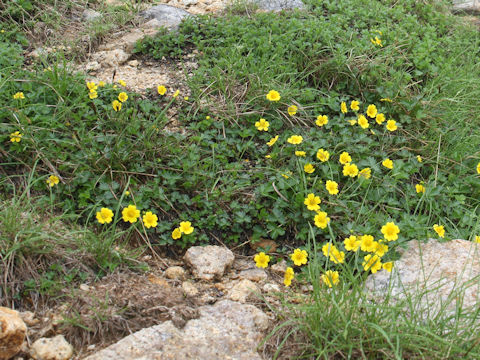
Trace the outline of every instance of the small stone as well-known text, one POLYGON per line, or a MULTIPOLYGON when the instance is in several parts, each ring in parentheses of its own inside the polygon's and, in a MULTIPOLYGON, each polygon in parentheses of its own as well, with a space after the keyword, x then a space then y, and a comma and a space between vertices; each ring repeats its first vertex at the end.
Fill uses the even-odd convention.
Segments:
POLYGON ((100 13, 94 10, 90 9, 85 9, 82 14, 82 19, 88 21, 93 21, 102 18, 103 15, 100 13))
POLYGON ((90 61, 92 62, 88 62, 85 66, 85 69, 87 72, 92 71, 96 71, 100 69, 101 69, 101 65, 96 61, 90 61))
POLYGON ((198 2, 198 0, 182 0, 182 3, 183 5, 189 7, 187 6, 196 5, 198 2))
POLYGON ((33 343, 30 349, 30 354, 34 360, 66 360, 70 359, 73 355, 73 348, 65 339, 62 335, 58 335, 52 338, 41 338, 33 343))
POLYGON ((86 284, 81 284, 79 287, 81 291, 85 291, 85 292, 90 290, 90 287, 86 284))
POLYGON ((209 245, 204 247, 198 246, 192 247, 188 249, 184 257, 185 262, 192 267, 193 274, 198 278, 205 280, 210 280, 221 278, 227 269, 230 268, 234 261, 234 255, 229 249, 222 247, 213 245, 209 245))
POLYGON ((21 349, 26 335, 27 327, 17 311, 4 307, 0 307, 0 359, 9 359, 18 353, 21 349))
POLYGON ((285 260, 283 258, 281 261, 271 266, 271 270, 276 273, 279 274, 283 275, 285 272, 287 268, 287 264, 285 260))
POLYGON ((33 326, 39 323, 39 319, 36 319, 34 313, 30 311, 25 311, 19 313, 20 316, 27 326, 33 326))
POLYGON ((267 279, 268 277, 267 273, 263 269, 259 268, 251 268, 253 269, 249 269, 241 271, 239 275, 240 278, 250 280, 255 282, 259 282, 267 279))
POLYGON ((480 12, 480 3, 476 0, 464 1, 466 0, 453 0, 452 12, 455 13, 464 13, 479 14, 480 12))
POLYGON ((305 7, 304 3, 300 0, 254 0, 254 2, 261 10, 278 12, 279 11, 285 10, 300 9, 304 9, 305 7))
POLYGON ((128 62, 128 65, 134 67, 138 67, 139 63, 139 61, 137 60, 132 60, 128 62))
POLYGON ((253 297, 254 293, 258 293, 259 289, 256 284, 249 280, 244 279, 239 282, 229 291, 228 296, 229 300, 237 301, 241 303, 245 303, 249 299, 253 297))
POLYGON ((182 289, 184 293, 187 297, 194 297, 198 295, 199 293, 198 289, 192 283, 188 282, 183 282, 182 285, 182 289))
POLYGON ((169 29, 176 29, 184 18, 193 15, 188 12, 179 8, 167 5, 161 4, 162 5, 157 5, 145 11, 140 12, 139 15, 148 20, 153 19, 157 19, 161 26, 163 26, 169 29))
POLYGON ((121 49, 114 49, 116 50, 105 51, 101 51, 94 54, 92 56, 93 61, 97 61, 106 67, 114 67, 122 64, 126 62, 130 55, 121 49))
POLYGON ((280 286, 278 284, 274 283, 268 283, 263 286, 263 291, 267 293, 280 292, 281 290, 280 286))
POLYGON ((183 279, 185 275, 185 269, 179 266, 174 266, 167 268, 165 271, 165 276, 169 279, 183 279))

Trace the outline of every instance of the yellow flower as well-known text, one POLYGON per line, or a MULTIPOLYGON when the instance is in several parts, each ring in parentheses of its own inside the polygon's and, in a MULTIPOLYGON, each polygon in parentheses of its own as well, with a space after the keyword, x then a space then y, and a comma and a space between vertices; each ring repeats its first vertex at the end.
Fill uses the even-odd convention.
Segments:
POLYGON ((279 137, 279 135, 276 135, 276 136, 272 138, 266 143, 268 147, 269 146, 270 147, 274 145, 278 139, 279 137))
POLYGON ((119 93, 118 98, 119 101, 123 103, 124 102, 128 99, 128 95, 124 92, 120 92, 122 93, 119 93))
POLYGON ((343 165, 350 163, 352 161, 351 157, 348 152, 342 152, 339 159, 340 163, 343 165))
POLYGON ((374 237, 370 235, 362 235, 360 239, 360 247, 362 251, 369 252, 374 252, 376 249, 376 242, 374 241, 374 237))
POLYGON ((126 222, 135 223, 139 217, 140 216, 140 212, 136 207, 135 205, 129 205, 129 206, 123 209, 122 212, 122 217, 125 223, 126 222))
POLYGON ((165 95, 167 91, 166 87, 163 85, 161 85, 157 87, 157 91, 159 95, 165 95))
POLYGON ((393 262, 385 262, 387 263, 383 263, 382 268, 387 271, 390 272, 392 271, 393 267, 393 262))
POLYGON ((360 240, 357 240, 357 237, 353 235, 352 235, 349 237, 344 239, 344 245, 346 250, 356 252, 360 248, 361 242, 360 240))
POLYGON ((364 129, 368 128, 369 127, 369 123, 367 118, 363 115, 360 115, 358 119, 358 125, 359 125, 364 129))
POLYGON ((90 91, 89 93, 89 97, 90 99, 94 99, 98 97, 98 93, 95 91, 90 91))
POLYGON ((179 89, 178 91, 177 89, 172 96, 174 97, 172 98, 176 98, 180 93, 179 89))
POLYGON ((400 231, 399 227, 392 222, 387 222, 386 224, 382 226, 381 231, 387 241, 394 241, 398 239, 398 234, 400 231))
POLYGON ((376 248, 374 253, 380 257, 384 256, 388 251, 388 245, 385 244, 381 242, 375 242, 376 244, 376 248))
POLYGON ((10 134, 10 140, 12 143, 19 142, 20 142, 23 135, 23 134, 18 131, 16 131, 10 134))
POLYGON ((100 81, 98 84, 98 87, 103 87, 107 84, 103 81, 100 81))
POLYGON ((123 80, 119 80, 118 82, 121 86, 126 87, 126 82, 123 80))
POLYGON ((176 240, 181 238, 182 234, 180 230, 180 228, 175 228, 172 233, 172 239, 176 240))
POLYGON ((394 120, 388 120, 387 123, 386 127, 387 129, 388 130, 392 132, 396 130, 397 130, 397 128, 396 121, 394 120))
POLYGON ((296 249, 295 249, 293 254, 290 255, 291 260, 293 261, 296 266, 299 266, 304 265, 307 263, 308 259, 308 254, 306 250, 302 250, 298 248, 296 249))
POLYGON ((293 105, 291 106, 289 106, 287 110, 289 115, 292 116, 296 114, 298 109, 297 106, 293 105))
POLYGON ((268 131, 269 126, 269 122, 262 118, 260 120, 255 123, 255 127, 260 131, 268 131))
POLYGON ((353 100, 350 105, 350 108, 355 111, 358 111, 359 109, 359 101, 353 100))
POLYGON ((315 170, 314 166, 311 164, 309 163, 304 166, 304 171, 309 174, 313 173, 315 170))
POLYGON ((206 120, 210 120, 211 117, 210 116, 206 116, 206 120))
POLYGON ((379 100, 383 102, 388 102, 392 103, 394 101, 392 99, 388 98, 383 98, 379 100))
POLYGON ((46 182, 49 186, 50 187, 52 187, 58 184, 59 184, 59 179, 58 177, 54 175, 50 175, 46 182))
POLYGON ((294 277, 294 272, 293 268, 289 267, 287 267, 287 268, 284 275, 284 285, 288 287, 289 286, 290 286, 292 281, 294 277))
POLYGON ((334 248, 331 250, 330 257, 330 261, 331 261, 336 264, 339 264, 344 263, 345 257, 345 253, 342 251, 338 251, 338 249, 334 248))
POLYGON ((128 191, 125 191, 125 195, 128 196, 130 195, 130 191, 126 190, 128 191))
POLYGON ((266 96, 267 100, 274 102, 279 101, 281 97, 280 96, 279 92, 278 92, 274 90, 270 90, 268 94, 266 96))
POLYGON ((303 137, 299 135, 293 135, 287 139, 287 141, 288 143, 296 145, 302 143, 303 139, 303 137))
POLYGON ((444 238, 445 234, 445 230, 443 225, 434 224, 433 227, 434 231, 442 238, 444 238))
POLYGON ((375 105, 371 104, 370 104, 367 109, 367 115, 371 118, 375 118, 377 114, 377 109, 375 105))
POLYGON ((378 113, 380 114, 377 114, 375 119, 377 123, 377 124, 381 125, 386 119, 384 114, 382 113, 378 113))
POLYGON ((146 228, 156 227, 158 223, 158 219, 157 215, 152 213, 151 211, 147 211, 143 217, 143 222, 146 228))
POLYGON ((376 35, 374 40, 372 37, 370 40, 374 45, 379 45, 377 46, 383 47, 382 41, 383 40, 379 39, 376 35))
POLYGON ((270 153, 269 155, 268 153, 266 156, 265 154, 265 158, 270 159, 271 157, 270 153))
POLYGON ((347 106, 345 102, 341 102, 341 112, 344 114, 348 112, 347 106))
POLYGON ((363 169, 358 173, 358 177, 364 177, 366 179, 370 179, 371 175, 371 169, 369 168, 365 168, 363 169))
POLYGON ((282 174, 280 175, 286 179, 287 179, 291 176, 288 175, 291 175, 291 172, 288 172, 288 174, 282 174))
POLYGON ((189 99, 188 95, 187 97, 186 95, 184 98, 185 101, 188 101, 189 99))
POLYGON ((254 260, 258 268, 267 268, 269 263, 270 259, 269 255, 267 255, 263 252, 260 252, 254 256, 254 260))
POLYGON ((13 97, 15 99, 25 99, 24 93, 22 92, 18 92, 14 94, 13 97))
POLYGON ((329 243, 327 243, 322 246, 322 251, 325 257, 329 257, 333 251, 338 251, 335 246, 329 243))
POLYGON ((417 194, 418 193, 425 193, 426 189, 425 186, 424 186, 421 184, 416 184, 415 186, 417 194))
POLYGON ((101 224, 110 223, 112 220, 114 215, 112 210, 108 208, 101 208, 101 210, 96 213, 96 217, 99 223, 101 224))
POLYGON ((356 119, 351 119, 353 120, 348 120, 351 126, 352 124, 352 126, 356 125, 357 121, 356 119))
POLYGON ((385 167, 389 169, 393 169, 393 161, 388 158, 387 157, 384 161, 383 159, 382 165, 385 167))
POLYGON ((329 218, 327 213, 325 212, 320 212, 322 211, 318 212, 317 213, 314 218, 314 222, 316 226, 322 229, 325 229, 330 221, 330 218, 329 218))
POLYGON ((122 103, 120 101, 116 100, 115 99, 112 103, 112 107, 114 110, 115 111, 120 111, 122 107, 122 103))
POLYGON ((480 243, 480 236, 476 235, 474 241, 476 243, 480 243))
POLYGON ((323 162, 329 161, 328 160, 330 155, 329 152, 323 149, 319 149, 316 155, 317 159, 323 162))
POLYGON ((478 174, 480 174, 480 161, 477 165, 476 169, 478 174))
POLYGON ((327 286, 331 288, 334 284, 335 285, 339 283, 339 275, 338 271, 327 270, 326 273, 321 276, 322 280, 327 286))
POLYGON ((295 155, 299 157, 306 157, 306 152, 304 151, 295 151, 295 155))
POLYGON ((343 168, 343 175, 346 176, 354 177, 358 175, 358 168, 355 164, 347 163, 349 164, 345 164, 343 168))
POLYGON ((87 88, 91 91, 94 90, 94 92, 97 88, 97 85, 93 82, 87 82, 86 84, 87 88))
POLYGON ((328 122, 328 116, 326 115, 319 115, 317 116, 316 125, 320 127, 321 127, 327 124, 328 122))
POLYGON ((329 193, 329 194, 334 195, 338 194, 339 190, 338 189, 338 183, 334 181, 328 180, 326 182, 326 188, 329 193))
POLYGON ((369 270, 373 273, 375 273, 382 268, 381 258, 377 255, 375 255, 369 254, 364 257, 364 261, 361 266, 363 266, 365 271, 369 271, 369 270))
POLYGON ((187 235, 192 233, 194 231, 194 227, 191 226, 191 222, 189 221, 183 221, 185 222, 181 222, 179 228, 181 232, 187 235))
POLYGON ((418 162, 421 163, 422 163, 423 160, 421 156, 420 155, 416 155, 418 156, 416 157, 418 162))
POLYGON ((321 200, 319 196, 315 196, 315 194, 313 193, 309 193, 311 194, 308 194, 304 201, 304 203, 307 207, 308 210, 315 211, 319 210, 320 208, 319 204, 321 203, 321 200))

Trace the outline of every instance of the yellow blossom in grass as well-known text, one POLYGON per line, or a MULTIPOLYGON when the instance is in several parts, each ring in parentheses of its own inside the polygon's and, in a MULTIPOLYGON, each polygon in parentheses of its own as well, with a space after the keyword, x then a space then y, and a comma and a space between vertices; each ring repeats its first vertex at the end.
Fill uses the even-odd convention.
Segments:
POLYGON ((478 174, 480 174, 480 161, 477 165, 476 169, 478 174))
POLYGON ((381 242, 375 242, 376 249, 375 249, 374 253, 380 257, 382 257, 387 253, 389 248, 388 245, 381 242))
POLYGON ((341 107, 340 105, 341 111, 344 114, 348 112, 348 111, 347 107, 346 102, 341 102, 341 107))
POLYGON ((18 92, 14 94, 13 97, 13 98, 17 100, 24 99, 25 99, 24 93, 22 92, 18 92))
POLYGON ((362 251, 369 252, 374 252, 376 249, 376 242, 374 241, 374 237, 370 235, 364 235, 360 237, 360 246, 362 251))
POLYGON ((96 217, 99 223, 102 224, 109 223, 112 221, 113 217, 114 214, 112 210, 108 208, 101 208, 101 210, 96 213, 96 217))
POLYGON ((140 216, 140 210, 137 209, 135 205, 129 205, 129 206, 123 209, 122 212, 122 217, 125 222, 135 223, 140 216))
POLYGON ((315 194, 313 193, 309 193, 311 194, 308 194, 304 201, 304 203, 307 207, 308 210, 315 211, 319 210, 320 208, 319 204, 321 203, 321 200, 319 196, 315 196, 315 194))
POLYGON ((366 179, 370 179, 371 177, 371 168, 365 168, 358 172, 358 177, 362 177, 366 179))
POLYGON ((338 249, 333 245, 329 243, 327 243, 322 246, 322 251, 325 257, 329 257, 333 251, 338 251, 338 249))
POLYGON ((303 139, 303 137, 299 135, 293 135, 287 139, 287 141, 288 143, 296 145, 302 143, 303 139))
POLYGON ((162 96, 166 94, 167 90, 165 86, 163 85, 161 85, 157 87, 157 91, 159 95, 163 95, 162 96))
POLYGON ((112 107, 116 112, 120 111, 122 107, 122 103, 120 101, 116 100, 115 99, 112 103, 112 107))
POLYGON ((370 104, 367 108, 367 116, 369 116, 371 118, 375 118, 377 114, 377 109, 375 105, 374 104, 370 104))
POLYGON ((158 219, 157 215, 152 213, 151 211, 147 211, 143 217, 142 219, 144 224, 146 228, 156 227, 158 223, 158 219))
POLYGON ((107 84, 103 81, 100 81, 98 84, 98 87, 103 87, 107 84))
POLYGON ((480 236, 476 235, 474 241, 476 243, 480 243, 480 236))
POLYGON ((265 158, 270 159, 271 157, 270 153, 269 155, 268 153, 266 156, 265 154, 265 158))
POLYGON ((177 89, 172 96, 174 97, 172 98, 176 98, 180 93, 179 89, 178 91, 177 89))
POLYGON ((306 157, 306 152, 304 151, 295 151, 295 155, 299 157, 306 157))
POLYGON ((283 178, 284 177, 286 179, 287 179, 293 174, 291 173, 293 172, 289 171, 285 174, 281 174, 283 178))
POLYGON ((388 102, 392 103, 394 101, 392 99, 388 98, 383 98, 379 100, 382 102, 388 102))
POLYGON ((424 185, 420 184, 416 184, 415 187, 417 193, 425 193, 426 189, 424 185))
POLYGON ((313 173, 315 170, 314 166, 311 164, 309 163, 304 166, 304 171, 309 174, 313 173))
POLYGON ((188 101, 189 99, 188 95, 187 97, 186 95, 184 98, 185 101, 188 101))
POLYGON ((289 286, 290 286, 292 281, 294 278, 294 272, 293 268, 289 267, 287 267, 287 268, 284 275, 284 285, 288 287, 289 286))
POLYGON ((306 250, 302 250, 298 248, 296 249, 295 249, 293 254, 290 255, 291 260, 293 261, 296 266, 299 266, 304 265, 307 263, 308 259, 308 254, 306 250))
POLYGON ((268 131, 269 126, 269 122, 262 118, 260 120, 255 123, 255 127, 260 131, 268 131))
POLYGON ((358 125, 365 129, 369 127, 369 123, 367 118, 363 115, 360 115, 358 119, 358 125))
POLYGON ((344 245, 346 250, 356 252, 360 248, 361 242, 362 241, 358 240, 356 236, 352 235, 347 238, 344 239, 344 245))
POLYGON ((343 168, 343 175, 346 176, 354 177, 358 175, 358 168, 355 164, 347 163, 349 164, 345 164, 343 168))
POLYGON ((396 130, 397 130, 397 128, 396 121, 394 120, 388 120, 387 123, 386 127, 387 129, 388 130, 392 132, 396 130))
POLYGON ((126 87, 126 82, 123 80, 119 80, 118 82, 121 86, 126 87))
POLYGON ((353 120, 349 120, 350 125, 354 126, 355 125, 357 124, 357 120, 355 119, 351 119, 353 120))
POLYGON ((316 226, 322 229, 325 229, 330 221, 330 218, 329 218, 327 213, 322 211, 318 211, 314 218, 315 227, 316 226))
POLYGON ((267 100, 274 102, 279 101, 281 97, 279 93, 280 92, 278 92, 274 90, 270 90, 268 94, 266 96, 267 100))
POLYGON ((187 235, 192 233, 194 231, 194 227, 191 226, 191 222, 189 221, 183 221, 185 222, 181 222, 179 228, 181 232, 187 235))
POLYGON ((383 263, 382 268, 388 272, 391 272, 393 268, 393 262, 385 262, 387 263, 383 263))
POLYGON ((276 136, 272 138, 266 143, 268 147, 269 146, 270 147, 274 145, 278 139, 279 137, 279 135, 276 135, 276 136))
POLYGON ((126 190, 128 191, 125 191, 125 195, 128 196, 130 195, 130 191, 126 190))
POLYGON ((321 127, 327 124, 328 122, 328 116, 326 115, 319 115, 317 116, 316 125, 320 127, 321 127))
MULTIPOLYGON (((422 163, 423 160, 421 156, 420 155, 416 155, 418 156, 416 157, 418 162, 421 163, 422 163)), ((479 164, 480 166, 480 163, 479 164)))
POLYGON ((339 250, 335 248, 331 250, 330 255, 330 261, 331 261, 336 264, 339 264, 344 263, 345 258, 345 254, 343 251, 339 251, 339 250))
POLYGON ((399 227, 392 222, 387 222, 386 224, 382 226, 381 231, 387 241, 394 241, 398 239, 398 234, 400 231, 399 227))
POLYGON ((267 268, 270 260, 270 256, 265 254, 264 252, 260 252, 254 256, 254 260, 258 268, 267 268))
POLYGON ((176 240, 181 238, 182 234, 182 231, 181 233, 180 228, 175 228, 172 233, 172 239, 176 240))
POLYGON ((95 82, 87 82, 86 84, 87 88, 91 91, 93 90, 93 91, 97 90, 97 84, 96 86, 95 82))
POLYGON ((128 99, 128 95, 124 92, 120 92, 122 93, 119 93, 118 98, 119 101, 123 103, 124 102, 128 99))
POLYGON ((331 288, 334 284, 335 285, 339 283, 339 275, 338 271, 327 270, 321 277, 323 282, 329 287, 331 288))
POLYGON ((46 182, 50 188, 51 187, 52 187, 58 184, 59 184, 59 179, 58 177, 54 175, 50 175, 46 182))
POLYGON ((379 256, 374 254, 369 254, 364 257, 364 261, 361 266, 363 266, 365 271, 369 271, 369 270, 373 273, 375 273, 382 268, 382 265, 381 260, 379 256))
POLYGON ((377 124, 381 125, 386 119, 384 114, 382 113, 378 113, 380 114, 377 114, 375 119, 377 123, 377 124))
POLYGON ((287 110, 289 115, 292 116, 296 114, 298 109, 297 106, 293 105, 291 106, 289 106, 287 110))
POLYGON ((434 224, 433 227, 434 231, 438 234, 439 237, 444 238, 445 234, 445 230, 443 225, 434 224))
POLYGON ((382 165, 387 168, 389 169, 393 169, 394 165, 392 160, 388 158, 384 160, 383 159, 382 165))
POLYGON ((359 101, 353 100, 350 104, 350 108, 354 111, 358 111, 359 109, 359 101))
POLYGON ((339 159, 340 163, 343 165, 350 163, 352 161, 351 157, 348 152, 342 152, 339 159))
POLYGON ((330 155, 329 152, 323 149, 319 149, 317 152, 316 156, 318 160, 322 161, 320 162, 324 162, 328 161, 330 155))
POLYGON ((16 143, 20 142, 23 135, 23 134, 18 131, 16 131, 10 134, 10 141, 13 143, 18 142, 16 143))
POLYGON ((206 118, 206 120, 210 120, 211 118, 211 117, 207 115, 206 118))
POLYGON ((89 97, 90 99, 94 99, 98 97, 98 93, 95 91, 90 91, 89 93, 89 97))
POLYGON ((383 47, 382 41, 383 40, 379 39, 376 35, 374 39, 372 38, 369 40, 375 45, 379 45, 377 46, 383 47))
POLYGON ((334 181, 330 180, 327 180, 325 185, 326 189, 329 193, 330 195, 334 195, 338 194, 339 190, 338 189, 338 183, 334 181))

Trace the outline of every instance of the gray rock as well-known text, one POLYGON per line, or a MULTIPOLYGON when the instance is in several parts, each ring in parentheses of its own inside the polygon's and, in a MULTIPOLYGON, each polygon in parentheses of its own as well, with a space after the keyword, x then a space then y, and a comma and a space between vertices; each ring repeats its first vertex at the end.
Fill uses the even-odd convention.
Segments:
POLYGON ((228 298, 234 301, 239 301, 237 302, 244 303, 248 300, 254 298, 255 294, 259 294, 259 289, 256 284, 249 280, 245 279, 239 282, 232 287, 228 294, 228 298))
POLYGON ((469 13, 476 14, 480 13, 480 0, 453 0, 452 12, 457 13, 469 13))
POLYGON ((90 9, 85 9, 82 14, 82 19, 88 21, 93 21, 102 18, 103 16, 102 14, 94 10, 90 9))
POLYGON ((300 0, 255 0, 253 1, 261 10, 272 11, 278 11, 292 9, 304 9, 305 7, 304 3, 300 0))
POLYGON ((115 67, 124 63, 129 59, 130 55, 121 49, 114 49, 116 50, 104 51, 100 51, 92 55, 92 62, 100 63, 102 67, 115 67))
POLYGON ((198 289, 191 283, 186 281, 182 283, 182 289, 186 297, 194 297, 198 295, 199 293, 198 289))
POLYGON ((185 269, 179 266, 171 266, 165 270, 165 276, 169 279, 183 279, 185 275, 185 269))
POLYGON ((198 0, 181 0, 183 5, 186 6, 196 5, 198 2, 198 0))
POLYGON ((84 359, 87 360, 102 360, 106 359, 127 360, 174 360, 197 359, 222 360, 226 359, 245 360, 262 360, 255 350, 268 327, 268 316, 253 305, 245 305, 227 300, 223 300, 213 305, 207 305, 199 308, 200 318, 189 320, 182 329, 176 328, 170 320, 159 325, 144 329, 129 336, 101 351, 84 359))
POLYGON ((253 281, 258 282, 265 280, 268 278, 266 271, 260 268, 250 268, 252 269, 247 269, 240 272, 239 275, 240 279, 245 279, 253 281))
POLYGON ((156 19, 160 24, 160 26, 163 26, 169 29, 176 29, 184 18, 188 17, 193 15, 186 11, 172 6, 161 4, 162 5, 157 5, 147 10, 143 11, 138 14, 147 20, 156 19))
POLYGON ((280 292, 281 290, 280 286, 278 284, 274 283, 268 283, 263 286, 263 291, 267 293, 271 293, 280 292))
POLYGON ((184 257, 187 264, 192 267, 193 274, 198 278, 205 280, 219 279, 224 273, 233 264, 234 256, 232 252, 228 249, 220 246, 209 245, 204 247, 198 246, 192 247, 188 249, 184 257))
POLYGON ((30 349, 30 354, 33 359, 40 360, 66 360, 70 359, 73 355, 73 348, 65 339, 62 335, 58 335, 52 338, 41 338, 35 341, 32 345, 30 349))
POLYGON ((27 331, 27 327, 17 311, 4 307, 0 307, 0 359, 8 359, 14 356, 21 350, 27 331))

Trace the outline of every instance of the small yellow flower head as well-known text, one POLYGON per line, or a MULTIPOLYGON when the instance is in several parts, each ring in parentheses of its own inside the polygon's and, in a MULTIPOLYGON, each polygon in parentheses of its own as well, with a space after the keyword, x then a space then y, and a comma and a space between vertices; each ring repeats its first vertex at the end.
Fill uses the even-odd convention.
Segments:
POLYGON ((98 87, 103 87, 107 84, 103 81, 100 81, 98 84, 98 87))
POLYGON ((426 189, 424 185, 420 184, 416 184, 415 187, 417 193, 425 193, 426 189))
POLYGON ((323 282, 330 288, 334 285, 338 284, 339 282, 339 275, 338 271, 327 270, 326 273, 321 276, 323 282))
POLYGON ((382 40, 380 39, 376 36, 375 35, 375 39, 371 38, 370 40, 373 44, 378 46, 383 47, 382 40))
POLYGON ((357 166, 356 165, 351 163, 348 163, 344 165, 343 170, 343 175, 346 176, 354 177, 357 176, 359 171, 357 166))
POLYGON ((299 135, 293 135, 287 139, 287 142, 291 144, 297 145, 303 142, 303 137, 299 135))
POLYGON ((122 218, 124 221, 125 222, 135 223, 140 216, 140 210, 137 209, 135 205, 129 205, 129 206, 123 209, 122 212, 122 218))
POLYGON ((112 222, 113 216, 114 215, 112 210, 108 208, 101 208, 101 210, 96 213, 96 217, 99 223, 102 224, 108 223, 112 222))
POLYGON ((121 86, 126 87, 126 82, 123 80, 119 80, 118 82, 121 86))
POLYGON ((293 268, 289 267, 287 267, 287 268, 284 275, 284 285, 288 287, 289 286, 290 286, 292 281, 294 278, 294 272, 293 268))
POLYGON ((365 271, 369 271, 369 270, 373 273, 375 273, 382 268, 381 258, 377 255, 375 255, 369 254, 364 257, 364 261, 361 266, 363 266, 365 271))
POLYGON ((194 227, 191 226, 191 222, 187 221, 183 221, 185 222, 181 222, 179 228, 181 232, 187 235, 192 233, 194 231, 194 227))
POLYGON ((321 127, 327 124, 328 122, 328 116, 326 115, 319 115, 317 116, 316 125, 320 127, 321 127))
POLYGON ((331 253, 339 250, 335 247, 336 246, 329 243, 327 243, 322 246, 322 251, 325 257, 327 257, 331 256, 331 253))
POLYGON ((379 100, 382 102, 388 102, 392 103, 394 101, 392 99, 388 98, 383 98, 379 100))
POLYGON ((254 256, 254 260, 258 268, 267 268, 270 260, 270 256, 265 254, 264 252, 260 252, 254 256))
POLYGON ((393 170, 394 165, 392 160, 388 158, 387 157, 384 161, 383 159, 382 165, 387 168, 391 170, 392 168, 393 170))
POLYGON ((344 239, 344 245, 346 250, 356 252, 360 248, 361 242, 360 240, 357 240, 357 237, 353 235, 352 235, 347 238, 344 239))
POLYGON ((480 161, 477 165, 476 169, 478 174, 480 174, 480 161))
POLYGON ((25 99, 24 93, 22 92, 18 92, 14 94, 13 97, 13 98, 18 100, 23 99, 25 99))
POLYGON ((480 236, 476 235, 474 241, 476 243, 480 243, 480 236))
POLYGON ((380 114, 377 114, 375 119, 377 123, 377 124, 381 125, 386 119, 384 114, 382 113, 378 113, 380 114))
POLYGON ((359 111, 359 101, 353 100, 350 104, 350 108, 354 111, 359 111))
POLYGON ((370 104, 367 109, 367 115, 371 118, 375 118, 377 114, 377 109, 375 105, 371 104, 370 104))
POLYGON ((281 97, 280 96, 279 92, 278 92, 274 90, 270 90, 268 94, 266 96, 267 100, 274 102, 279 101, 281 97))
POLYGON ((176 98, 180 93, 179 89, 178 91, 177 89, 172 96, 174 97, 172 98, 176 98))
POLYGON ((211 118, 211 117, 207 115, 206 118, 206 120, 210 120, 211 118))
POLYGON ((116 100, 115 99, 112 103, 112 106, 113 110, 117 112, 121 110, 122 106, 122 103, 120 101, 116 100))
POLYGON ((416 155, 418 156, 416 157, 418 162, 421 163, 422 163, 423 160, 421 156, 420 155, 416 155))
POLYGON ((346 102, 341 102, 341 112, 344 114, 346 114, 348 111, 347 107, 346 102))
POLYGON ((266 143, 268 147, 269 146, 270 147, 274 145, 278 139, 279 137, 279 135, 276 135, 276 136, 272 138, 266 143))
POLYGON ((329 160, 329 156, 330 156, 329 152, 323 149, 319 149, 317 152, 316 156, 318 160, 322 161, 320 162, 325 162, 329 160))
POLYGON ((181 230, 179 229, 181 228, 175 228, 172 233, 172 239, 176 240, 181 238, 182 234, 181 230))
POLYGON ((358 174, 358 177, 362 177, 366 179, 370 179, 371 177, 371 168, 366 168, 362 169, 358 174))
POLYGON ((312 211, 316 211, 320 209, 319 203, 320 205, 321 201, 321 200, 319 196, 315 196, 315 194, 313 193, 309 193, 311 194, 308 194, 304 201, 304 203, 307 207, 308 210, 312 211))
POLYGON ((268 153, 266 156, 265 154, 265 158, 270 159, 271 157, 270 153, 269 155, 268 153))
POLYGON ((255 123, 255 127, 260 131, 264 131, 267 132, 269 127, 269 122, 262 118, 260 120, 255 123))
POLYGON ((360 246, 362 251, 369 252, 374 252, 376 249, 376 242, 374 241, 374 237, 370 235, 364 235, 360 237, 360 246))
POLYGON ((320 211, 319 213, 318 211, 314 218, 314 222, 316 226, 322 229, 325 229, 330 221, 330 218, 329 218, 327 213, 325 212, 320 211))
POLYGON ((87 82, 86 84, 87 88, 91 91, 93 90, 93 91, 97 90, 97 85, 93 82, 87 82))
POLYGON ((382 268, 388 272, 391 272, 393 268, 393 262, 385 262, 387 263, 383 263, 382 268))
POLYGON ((400 231, 399 227, 392 222, 387 222, 386 224, 382 226, 381 231, 387 241, 394 241, 398 239, 398 234, 400 231))
POLYGON ((188 101, 189 99, 188 95, 187 97, 186 95, 184 98, 185 101, 188 101))
POLYGON ((120 92, 122 93, 119 93, 118 98, 119 101, 123 103, 124 102, 128 99, 128 95, 124 92, 120 92))
POLYGON ((48 179, 47 178, 46 182, 50 187, 56 186, 55 185, 59 184, 59 179, 58 177, 54 175, 50 175, 48 179))
POLYGON ((310 163, 309 163, 304 166, 304 171, 309 174, 313 173, 315 170, 314 166, 310 163))
POLYGON ((158 219, 157 215, 152 213, 151 211, 147 211, 143 217, 142 219, 144 224, 146 228, 156 227, 158 223, 158 219))
POLYGON ((159 95, 163 95, 162 96, 166 94, 167 90, 165 86, 163 85, 161 85, 157 87, 157 91, 159 95))
POLYGON ((369 123, 367 118, 363 115, 360 115, 358 119, 358 125, 365 129, 369 127, 369 123))
POLYGON ((439 237, 444 238, 445 234, 445 230, 443 225, 434 224, 433 227, 434 231, 438 234, 439 237))
POLYGON ((351 157, 348 152, 342 152, 339 159, 340 163, 343 165, 350 163, 352 161, 351 157))
POLYGON ((23 135, 23 134, 18 131, 16 131, 10 134, 10 141, 13 143, 18 142, 16 143, 20 142, 23 135))
POLYGON ((98 97, 98 93, 95 91, 90 91, 89 93, 89 97, 90 99, 94 99, 98 97))
POLYGON ((381 242, 375 242, 376 244, 376 248, 374 253, 380 257, 382 257, 387 253, 389 248, 388 245, 385 244, 381 242))
POLYGON ((394 120, 388 120, 387 123, 386 127, 387 129, 388 130, 392 132, 396 130, 397 130, 398 126, 397 128, 396 121, 394 120))
POLYGON ((306 250, 302 250, 298 248, 296 249, 295 249, 293 254, 290 255, 291 260, 293 261, 296 266, 299 266, 307 264, 308 258, 308 254, 306 250))
POLYGON ((293 105, 291 106, 289 106, 287 110, 289 115, 292 116, 294 116, 297 112, 298 109, 297 106, 293 105))
POLYGON ((357 124, 357 120, 355 119, 350 119, 352 120, 348 120, 351 126, 353 126, 357 124))
POLYGON ((326 189, 329 193, 330 195, 334 195, 338 194, 339 190, 338 189, 338 183, 334 181, 328 180, 326 182, 326 189))
POLYGON ((304 151, 295 151, 295 155, 298 157, 306 157, 306 152, 304 151))
POLYGON ((288 179, 292 173, 290 170, 289 172, 286 173, 288 174, 281 174, 283 178, 284 177, 286 179, 288 179))
POLYGON ((330 261, 331 261, 336 264, 339 264, 344 263, 345 257, 345 253, 342 251, 337 250, 339 249, 333 248, 330 253, 330 261))

